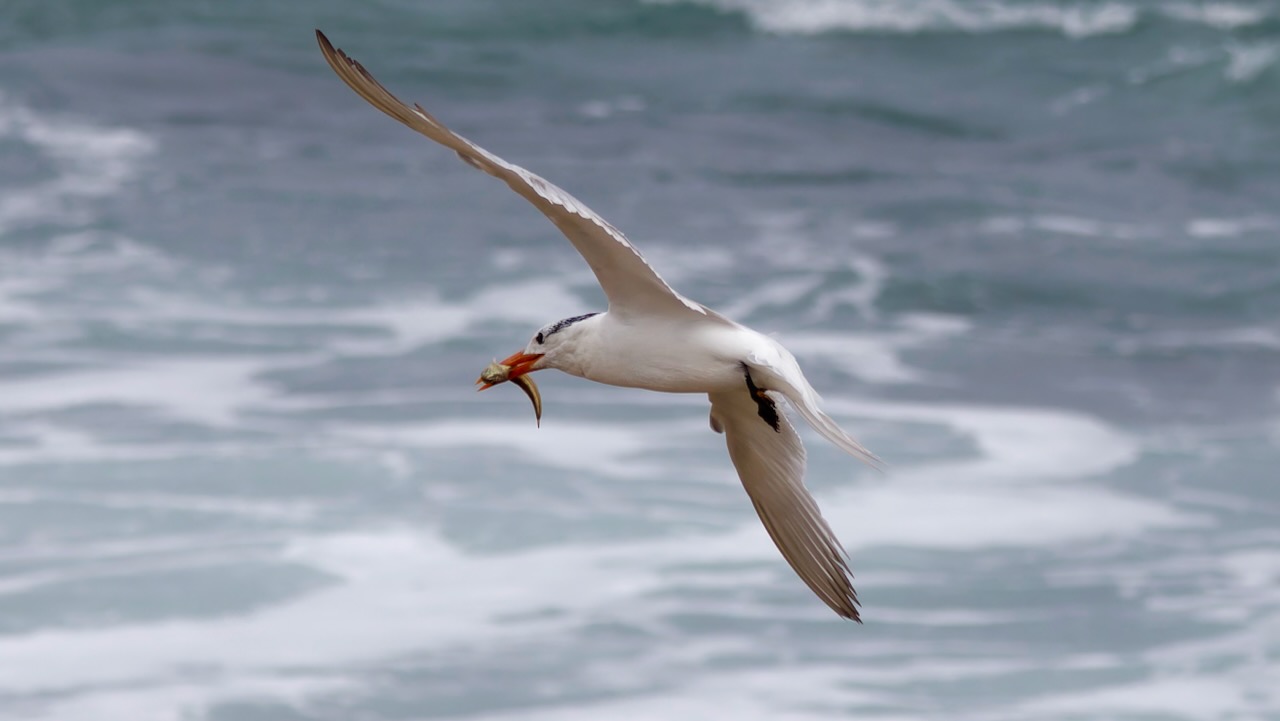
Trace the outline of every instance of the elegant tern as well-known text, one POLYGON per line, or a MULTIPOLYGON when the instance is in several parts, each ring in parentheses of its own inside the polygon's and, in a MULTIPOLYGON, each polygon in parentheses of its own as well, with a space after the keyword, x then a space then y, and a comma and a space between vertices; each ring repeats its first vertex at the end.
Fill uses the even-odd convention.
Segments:
POLYGON ((674 393, 706 393, 710 400, 710 428, 724 435, 729 455, 764 526, 786 560, 809 588, 840 616, 860 622, 857 597, 844 550, 804 484, 805 450, 797 433, 780 408, 782 398, 821 435, 841 449, 874 466, 879 460, 820 409, 820 400, 791 353, 773 339, 737 323, 677 293, 654 270, 620 231, 565 191, 542 178, 487 151, 450 130, 419 105, 407 106, 377 81, 362 65, 334 47, 318 29, 316 36, 327 63, 348 86, 377 109, 454 152, 466 163, 505 182, 555 224, 588 263, 608 300, 608 311, 566 318, 540 328, 524 349, 487 369, 478 382, 484 388, 509 380, 518 382, 541 412, 540 396, 528 373, 552 368, 599 383, 674 393))

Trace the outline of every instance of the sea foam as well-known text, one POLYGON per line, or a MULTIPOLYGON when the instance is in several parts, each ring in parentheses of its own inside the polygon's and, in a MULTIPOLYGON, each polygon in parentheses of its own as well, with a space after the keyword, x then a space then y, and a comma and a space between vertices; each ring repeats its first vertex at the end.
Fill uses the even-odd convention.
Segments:
POLYGON ((893 2, 886 0, 650 0, 662 3, 692 1, 725 11, 744 13, 752 24, 764 31, 785 34, 813 34, 829 32, 890 33, 961 32, 978 34, 1023 30, 1045 30, 1076 38, 1127 32, 1134 28, 1145 13, 1152 12, 1168 19, 1226 29, 1249 26, 1264 22, 1270 13, 1265 6, 1233 3, 1177 3, 1151 9, 1147 6, 1123 2, 1082 3, 1008 2, 1001 0, 911 0, 907 2, 893 2))

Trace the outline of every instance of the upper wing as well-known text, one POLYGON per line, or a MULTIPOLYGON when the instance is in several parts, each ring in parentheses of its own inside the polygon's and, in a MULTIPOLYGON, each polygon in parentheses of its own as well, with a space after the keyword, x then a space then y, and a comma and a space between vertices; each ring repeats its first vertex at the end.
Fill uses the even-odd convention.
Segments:
POLYGON ((712 428, 724 432, 729 453, 744 486, 769 534, 787 561, 808 587, 839 615, 860 622, 856 594, 843 549, 804 484, 805 451, 799 437, 784 415, 776 412, 766 421, 756 400, 744 390, 710 393, 712 428))
POLYGON ((533 173, 505 161, 453 132, 416 104, 411 108, 393 95, 357 62, 335 48, 318 29, 317 38, 326 60, 342 80, 370 104, 414 130, 453 150, 468 164, 502 180, 544 214, 562 231, 590 266, 608 299, 611 311, 621 314, 632 312, 707 312, 704 308, 676 293, 648 264, 622 233, 568 193, 533 173))

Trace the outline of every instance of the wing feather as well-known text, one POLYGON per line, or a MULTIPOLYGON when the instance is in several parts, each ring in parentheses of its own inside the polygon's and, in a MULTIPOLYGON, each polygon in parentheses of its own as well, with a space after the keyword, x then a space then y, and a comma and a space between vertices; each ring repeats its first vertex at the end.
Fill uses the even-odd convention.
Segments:
POLYGON ((799 436, 783 414, 779 414, 777 431, 759 416, 756 401, 745 390, 710 393, 713 424, 723 429, 729 454, 744 486, 766 530, 787 561, 808 587, 839 615, 860 622, 857 597, 844 551, 803 482, 806 455, 799 436))
POLYGON ((567 192, 524 168, 507 162, 452 131, 419 105, 408 106, 388 90, 359 63, 332 45, 322 32, 316 30, 317 40, 328 64, 347 85, 373 106, 412 129, 453 150, 469 165, 501 180, 533 205, 558 227, 588 263, 609 301, 610 311, 622 315, 633 312, 654 313, 663 312, 708 314, 705 308, 675 292, 654 270, 620 231, 567 192))

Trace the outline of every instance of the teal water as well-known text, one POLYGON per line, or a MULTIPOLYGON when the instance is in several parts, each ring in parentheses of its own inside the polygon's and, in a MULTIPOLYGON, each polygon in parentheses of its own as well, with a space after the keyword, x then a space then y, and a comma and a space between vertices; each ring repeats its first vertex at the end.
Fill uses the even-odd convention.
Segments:
POLYGON ((933 0, 782 0, 307 3, 11 0, 0 6, 0 718, 49 720, 770 719, 1280 719, 1280 3, 1260 2, 933 0), (317 26, 398 92, 499 154, 561 184, 625 231, 678 290, 786 342, 839 419, 891 466, 879 476, 809 435, 810 485, 852 555, 866 625, 842 623, 799 583, 767 539, 706 419, 706 400, 610 388, 547 373, 542 428, 514 388, 474 394, 474 376, 549 321, 604 307, 590 273, 562 237, 514 194, 366 106, 331 74, 313 43, 317 26))

